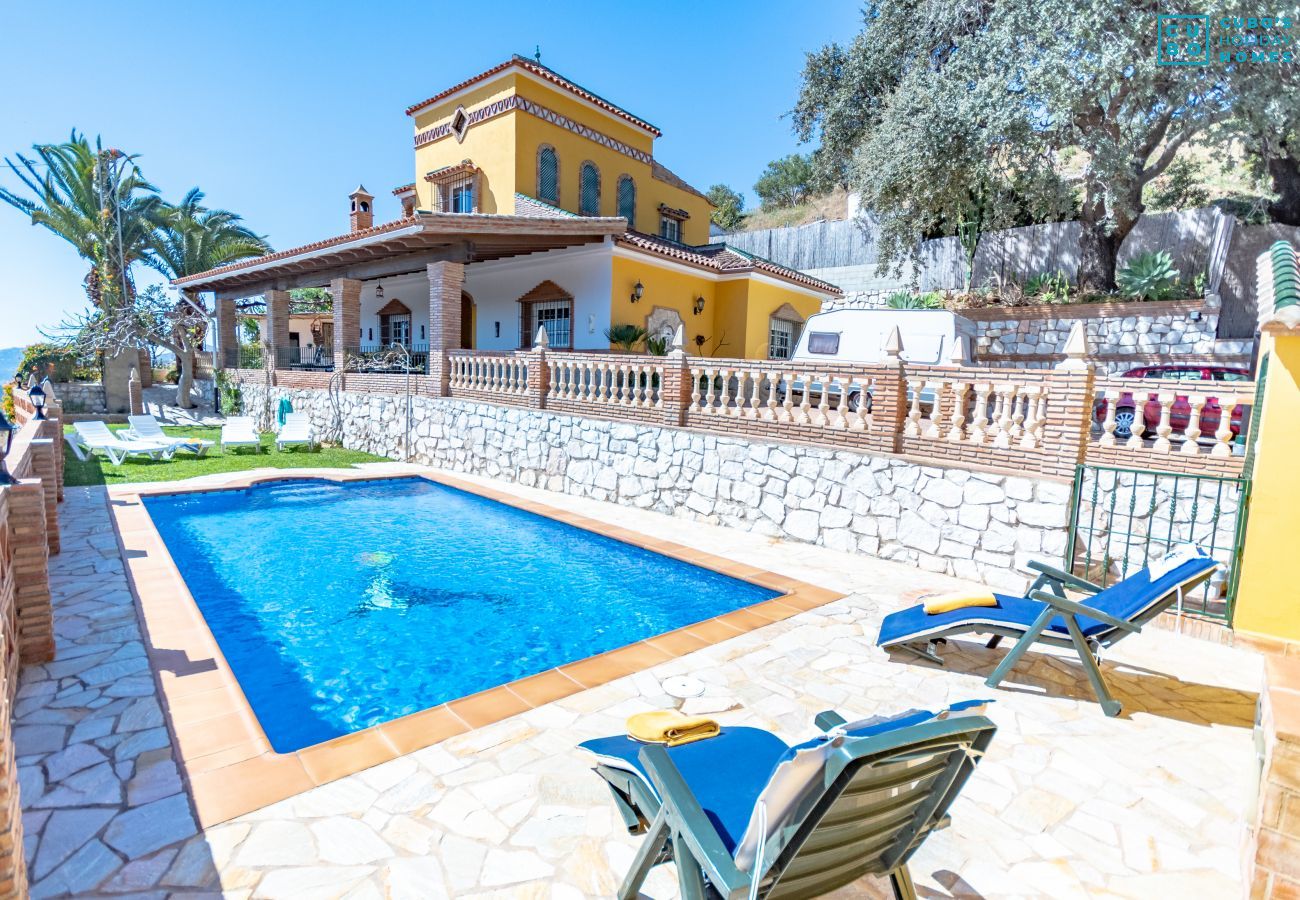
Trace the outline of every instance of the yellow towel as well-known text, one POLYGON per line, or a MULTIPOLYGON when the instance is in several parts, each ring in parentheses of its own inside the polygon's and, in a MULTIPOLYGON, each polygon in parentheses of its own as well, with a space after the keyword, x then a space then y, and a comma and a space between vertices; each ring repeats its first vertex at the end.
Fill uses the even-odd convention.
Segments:
POLYGON ((628 718, 626 724, 628 735, 634 739, 649 743, 661 743, 671 747, 716 736, 721 732, 717 721, 701 716, 688 716, 674 710, 657 710, 633 715, 628 718))
POLYGON ((933 595, 923 600, 923 606, 925 614, 938 614, 969 607, 990 607, 997 606, 997 601, 993 593, 987 590, 969 590, 933 595))

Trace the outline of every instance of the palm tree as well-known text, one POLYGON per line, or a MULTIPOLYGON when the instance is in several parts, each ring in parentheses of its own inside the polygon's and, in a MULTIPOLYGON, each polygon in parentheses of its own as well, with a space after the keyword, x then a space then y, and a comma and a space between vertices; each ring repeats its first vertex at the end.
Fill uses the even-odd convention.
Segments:
POLYGON ((604 333, 609 342, 619 348, 629 352, 633 351, 647 336, 645 329, 634 324, 615 324, 606 329, 604 333))
POLYGON ((20 154, 4 161, 32 195, 27 197, 8 189, 0 189, 0 198, 28 216, 34 225, 40 225, 70 242, 90 265, 84 286, 95 309, 104 311, 133 302, 134 286, 130 277, 131 266, 147 257, 163 204, 155 187, 142 177, 132 157, 104 147, 98 137, 92 147, 85 135, 73 130, 69 141, 61 144, 38 144, 33 147, 34 159, 20 154))
MULTIPOLYGON (((173 280, 192 275, 247 258, 264 255, 272 249, 266 240, 241 224, 241 216, 227 210, 206 208, 201 204, 205 194, 193 187, 177 205, 164 205, 152 237, 145 263, 173 280)), ((176 355, 180 372, 176 402, 183 408, 191 407, 190 392, 193 380, 193 356, 203 341, 204 323, 197 298, 182 290, 182 299, 170 321, 171 327, 168 333, 158 335, 158 342, 176 355)))

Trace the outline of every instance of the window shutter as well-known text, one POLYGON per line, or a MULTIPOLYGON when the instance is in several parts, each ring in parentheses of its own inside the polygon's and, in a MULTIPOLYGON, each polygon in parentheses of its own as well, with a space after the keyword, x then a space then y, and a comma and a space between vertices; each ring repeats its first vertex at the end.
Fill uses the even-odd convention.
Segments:
POLYGON ((553 205, 558 205, 558 162, 555 150, 550 147, 543 147, 539 150, 538 161, 538 199, 553 205))
POLYGON ((580 188, 579 213, 584 216, 599 216, 600 198, 600 178, 598 169, 594 164, 587 162, 581 167, 580 188))
POLYGON ((620 178, 618 186, 618 215, 627 220, 629 229, 635 229, 635 219, 636 191, 635 184, 631 176, 625 175, 620 178))

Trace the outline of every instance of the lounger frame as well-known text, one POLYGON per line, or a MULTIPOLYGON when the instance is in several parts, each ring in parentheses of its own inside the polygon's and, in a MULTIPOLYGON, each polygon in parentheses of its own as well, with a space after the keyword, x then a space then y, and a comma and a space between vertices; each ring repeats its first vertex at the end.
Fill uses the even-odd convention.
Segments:
POLYGON ((1025 629, 1003 622, 960 622, 909 641, 887 644, 886 649, 900 649, 939 665, 945 665, 935 648, 936 642, 956 635, 976 633, 990 634, 989 648, 996 647, 1003 636, 1018 639, 984 684, 996 688, 1034 643, 1075 649, 1096 698, 1107 716, 1118 716, 1123 705, 1111 695, 1100 668, 1101 650, 1114 644, 1130 634, 1139 633, 1144 625, 1176 603, 1181 594, 1205 583, 1216 569, 1212 567, 1182 582, 1160 597, 1155 599, 1130 619, 1121 619, 1064 596, 1067 589, 1090 595, 1102 592, 1102 586, 1044 563, 1032 561, 1027 564, 1039 574, 1028 590, 1026 597, 1046 604, 1042 613, 1025 629), (1080 616, 1097 620, 1111 627, 1089 638, 1084 636, 1078 622, 1080 616), (1068 634, 1047 630, 1055 617, 1063 618, 1068 634))
MULTIPOLYGON (((913 900, 916 896, 907 862, 930 832, 947 824, 947 811, 991 741, 996 726, 984 716, 960 716, 911 726, 869 737, 837 736, 838 745, 826 764, 825 788, 805 814, 767 841, 757 886, 749 873, 739 869, 664 747, 648 744, 638 756, 659 794, 652 793, 637 776, 609 765, 596 766, 610 786, 629 832, 648 834, 618 892, 620 900, 635 898, 653 866, 671 860, 676 863, 681 895, 686 900, 755 897, 788 900, 819 896, 869 874, 888 876, 896 898, 913 900)), ((825 731, 844 723, 843 717, 829 711, 818 716, 818 723, 825 731)))

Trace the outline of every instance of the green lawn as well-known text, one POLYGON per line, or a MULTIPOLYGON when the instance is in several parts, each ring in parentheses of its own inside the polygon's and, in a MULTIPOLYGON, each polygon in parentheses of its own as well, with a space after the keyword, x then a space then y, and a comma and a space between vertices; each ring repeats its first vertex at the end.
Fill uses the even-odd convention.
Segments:
MULTIPOLYGON (((167 435, 204 438, 215 443, 202 458, 184 451, 179 452, 170 460, 153 460, 143 457, 127 458, 120 467, 114 467, 104 456, 96 454, 86 462, 80 462, 65 443, 65 485, 72 486, 172 481, 210 474, 264 468, 290 469, 303 467, 324 468, 345 468, 355 463, 381 461, 385 458, 358 451, 326 446, 309 451, 301 447, 290 448, 283 452, 274 450, 274 434, 262 434, 262 450, 256 453, 250 448, 239 448, 223 452, 219 445, 220 428, 214 427, 165 427, 167 435)), ((126 425, 109 425, 112 430, 124 429, 126 425)), ((73 431, 70 424, 64 431, 73 431)))

